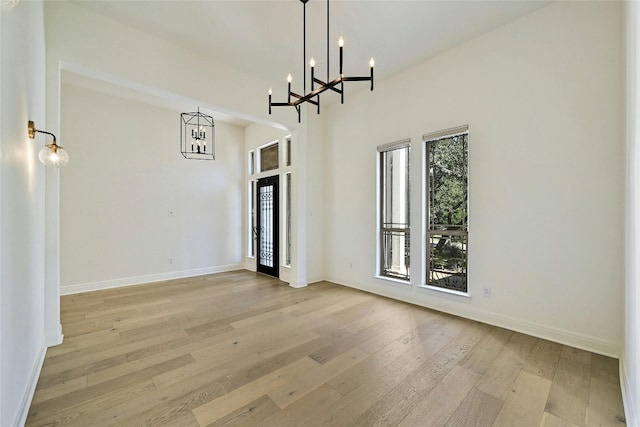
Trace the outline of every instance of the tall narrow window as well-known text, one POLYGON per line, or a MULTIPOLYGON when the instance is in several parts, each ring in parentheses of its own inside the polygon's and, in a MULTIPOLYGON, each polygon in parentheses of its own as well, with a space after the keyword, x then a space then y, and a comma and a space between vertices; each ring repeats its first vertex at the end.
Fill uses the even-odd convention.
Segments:
POLYGON ((292 192, 291 184, 292 174, 287 172, 285 182, 285 205, 285 234, 286 232, 285 241, 285 265, 290 267, 291 263, 291 208, 292 210, 291 203, 292 197, 291 190, 292 192))
POLYGON ((291 161, 291 137, 287 137, 285 140, 285 152, 286 160, 285 165, 287 166, 291 166, 292 162, 291 161))
POLYGON ((427 267, 427 285, 460 292, 467 293, 468 227, 468 126, 427 134, 423 138, 426 143, 428 179, 427 188, 428 219, 427 228, 428 262, 427 267))
POLYGON ((248 257, 255 257, 256 249, 257 230, 256 215, 256 181, 254 180, 249 182, 248 201, 248 225, 249 229, 248 238, 248 257))
POLYGON ((379 275, 404 280, 409 280, 410 276, 410 181, 409 167, 410 140, 407 139, 378 147, 379 154, 380 204, 379 255, 379 275))
POLYGON ((249 153, 248 162, 248 174, 250 175, 254 175, 255 171, 255 153, 254 151, 250 151, 249 153))

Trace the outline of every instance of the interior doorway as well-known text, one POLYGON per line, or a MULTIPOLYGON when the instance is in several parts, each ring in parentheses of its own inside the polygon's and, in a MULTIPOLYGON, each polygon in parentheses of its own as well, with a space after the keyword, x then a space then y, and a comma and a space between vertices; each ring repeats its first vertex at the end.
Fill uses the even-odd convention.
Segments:
POLYGON ((258 249, 257 260, 257 271, 261 273, 267 274, 275 277, 279 277, 279 175, 269 177, 260 179, 257 182, 256 200, 257 212, 257 245, 258 249))

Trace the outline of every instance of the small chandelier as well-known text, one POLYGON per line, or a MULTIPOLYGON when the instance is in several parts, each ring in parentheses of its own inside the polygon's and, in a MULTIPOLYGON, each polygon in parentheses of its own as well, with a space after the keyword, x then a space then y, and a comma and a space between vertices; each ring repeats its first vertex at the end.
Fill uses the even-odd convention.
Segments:
POLYGON ((342 105, 344 102, 344 82, 351 81, 370 81, 370 90, 373 91, 374 85, 374 61, 372 57, 369 62, 370 72, 370 76, 354 77, 347 77, 343 75, 343 53, 344 41, 341 36, 338 41, 339 51, 339 76, 329 81, 329 0, 327 0, 327 77, 325 82, 316 77, 314 72, 316 63, 313 57, 309 60, 310 70, 310 80, 311 90, 308 94, 306 91, 306 68, 305 64, 306 58, 306 4, 309 0, 300 0, 303 5, 303 95, 292 92, 291 87, 293 78, 291 74, 287 75, 288 90, 287 102, 272 102, 272 89, 269 87, 269 113, 270 115, 272 106, 293 106, 296 110, 298 114, 298 123, 300 123, 301 113, 301 104, 305 102, 316 105, 318 114, 320 114, 320 95, 327 90, 331 90, 340 94, 342 105))
POLYGON ((197 112, 185 113, 181 113, 181 153, 186 159, 215 160, 215 134, 214 129, 215 127, 213 117, 200 113, 199 108, 197 112))

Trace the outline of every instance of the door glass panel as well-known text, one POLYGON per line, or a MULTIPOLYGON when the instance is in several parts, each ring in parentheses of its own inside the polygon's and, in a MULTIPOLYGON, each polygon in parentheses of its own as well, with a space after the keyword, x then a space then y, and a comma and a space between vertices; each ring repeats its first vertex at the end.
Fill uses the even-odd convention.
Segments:
POLYGON ((260 187, 260 207, 261 211, 260 226, 260 264, 269 267, 273 267, 273 192, 274 186, 271 185, 260 187))

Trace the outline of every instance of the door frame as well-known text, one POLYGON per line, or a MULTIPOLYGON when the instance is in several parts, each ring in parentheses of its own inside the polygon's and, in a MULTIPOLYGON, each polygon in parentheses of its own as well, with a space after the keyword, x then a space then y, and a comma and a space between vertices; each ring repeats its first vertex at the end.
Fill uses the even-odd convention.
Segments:
POLYGON ((279 193, 279 186, 280 176, 278 174, 267 177, 258 179, 256 185, 256 225, 258 228, 256 250, 257 248, 256 259, 256 271, 279 278, 280 268, 279 264, 280 238, 279 210, 280 206, 279 193), (262 187, 270 186, 273 185, 273 207, 271 211, 272 216, 271 220, 272 240, 272 266, 261 264, 262 254, 262 236, 263 232, 261 223, 263 214, 260 201, 260 191, 262 187))

